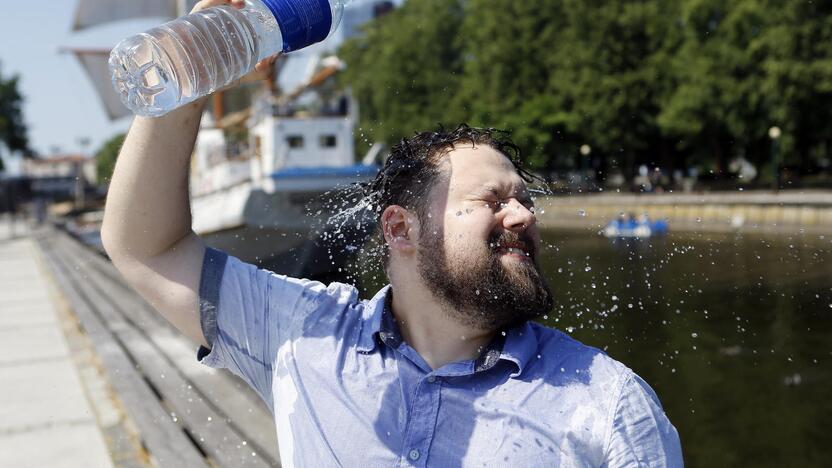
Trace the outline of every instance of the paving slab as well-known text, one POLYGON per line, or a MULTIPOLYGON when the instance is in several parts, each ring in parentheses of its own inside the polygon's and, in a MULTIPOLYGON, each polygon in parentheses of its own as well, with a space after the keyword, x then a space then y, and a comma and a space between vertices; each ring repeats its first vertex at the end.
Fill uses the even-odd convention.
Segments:
POLYGON ((47 323, 35 325, 31 324, 16 327, 0 328, 0 365, 0 369, 10 364, 25 363, 31 361, 55 360, 57 359, 68 360, 68 350, 61 332, 54 323, 47 323))
POLYGON ((0 467, 113 467, 104 438, 67 344, 48 285, 47 273, 39 262, 36 247, 20 223, 16 230, 17 236, 10 238, 7 222, 0 219, 0 383, 0 467))
POLYGON ((52 305, 48 303, 36 304, 19 303, 14 305, 4 304, 0 310, 0 331, 8 329, 15 329, 28 326, 49 325, 55 325, 57 322, 52 305))
POLYGON ((56 358, 35 360, 10 364, 0 364, 0 381, 12 383, 0 389, 0 435, 33 430, 42 427, 95 423, 94 415, 85 398, 84 391, 76 371, 67 356, 56 358))
POLYGON ((99 429, 92 421, 70 426, 55 426, 32 431, 7 435, 0 435, 0 466, 20 468, 89 468, 108 467, 112 466, 109 456, 105 450, 89 450, 90 441, 101 437, 99 429))

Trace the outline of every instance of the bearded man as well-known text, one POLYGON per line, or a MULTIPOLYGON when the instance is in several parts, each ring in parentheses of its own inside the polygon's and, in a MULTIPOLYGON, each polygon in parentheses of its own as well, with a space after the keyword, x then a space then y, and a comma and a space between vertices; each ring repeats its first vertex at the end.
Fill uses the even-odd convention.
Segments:
MULTIPOLYGON (((649 386, 624 365, 560 332, 530 321, 551 309, 554 298, 537 264, 541 238, 516 148, 502 133, 462 126, 451 132, 420 133, 396 145, 370 190, 383 240, 385 269, 390 283, 369 300, 360 300, 354 286, 336 283, 328 285, 274 274, 207 247, 191 229, 187 176, 204 100, 154 119, 137 117, 125 141, 112 178, 101 236, 110 258, 129 283, 182 332, 200 344, 200 361, 208 366, 228 368, 252 386, 274 413, 283 466, 479 466, 651 466, 683 466, 678 435, 649 386)), ((202 8, 222 1, 201 2, 202 8)))

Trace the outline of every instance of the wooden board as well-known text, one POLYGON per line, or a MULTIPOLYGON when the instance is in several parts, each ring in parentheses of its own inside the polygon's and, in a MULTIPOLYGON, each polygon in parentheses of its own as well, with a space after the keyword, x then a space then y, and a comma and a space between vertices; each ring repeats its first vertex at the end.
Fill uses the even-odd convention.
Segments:
POLYGON ((109 303, 121 317, 114 316, 112 320, 118 323, 128 322, 145 336, 168 362, 188 383, 197 394, 228 420, 231 428, 242 436, 250 450, 260 454, 276 466, 279 462, 273 418, 266 406, 255 393, 241 380, 227 371, 215 371, 199 364, 195 358, 195 345, 180 334, 122 281, 111 264, 71 239, 61 239, 61 249, 69 254, 88 278, 90 283, 102 300, 108 300, 103 296, 110 296, 109 303))
POLYGON ((108 374, 109 380, 140 432, 142 443, 148 451, 153 461, 159 466, 182 466, 193 467, 208 466, 207 462, 198 449, 191 441, 180 425, 174 422, 159 401, 157 396, 143 376, 135 368, 132 359, 95 312, 91 306, 79 293, 64 267, 56 259, 59 253, 50 243, 48 239, 40 237, 38 243, 57 283, 62 289, 78 317, 85 332, 91 340, 98 356, 108 374))

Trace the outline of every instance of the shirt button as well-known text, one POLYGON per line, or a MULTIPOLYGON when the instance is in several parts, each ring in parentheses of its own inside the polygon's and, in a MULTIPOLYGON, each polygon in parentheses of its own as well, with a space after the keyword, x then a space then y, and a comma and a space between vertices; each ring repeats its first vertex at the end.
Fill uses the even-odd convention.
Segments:
POLYGON ((436 377, 431 375, 427 377, 427 381, 430 383, 434 383, 436 381, 436 377))
POLYGON ((418 450, 414 449, 410 451, 408 455, 410 459, 410 460, 414 461, 418 460, 420 456, 420 452, 418 450))

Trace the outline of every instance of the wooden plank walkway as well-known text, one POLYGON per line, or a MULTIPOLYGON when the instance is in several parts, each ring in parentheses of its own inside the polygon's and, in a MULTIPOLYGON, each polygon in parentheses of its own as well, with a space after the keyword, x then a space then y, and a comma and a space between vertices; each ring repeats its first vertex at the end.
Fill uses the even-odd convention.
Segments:
POLYGON ((280 466, 272 416, 263 402, 239 379, 227 372, 209 369, 195 361, 196 346, 177 332, 144 301, 125 284, 110 262, 62 231, 50 229, 37 236, 37 241, 54 275, 94 345, 111 382, 140 433, 142 443, 158 466, 280 466))

